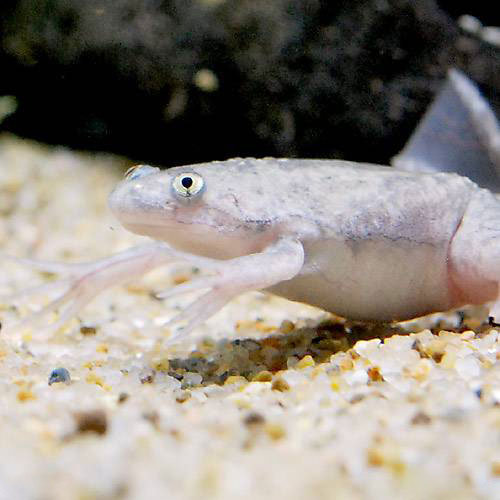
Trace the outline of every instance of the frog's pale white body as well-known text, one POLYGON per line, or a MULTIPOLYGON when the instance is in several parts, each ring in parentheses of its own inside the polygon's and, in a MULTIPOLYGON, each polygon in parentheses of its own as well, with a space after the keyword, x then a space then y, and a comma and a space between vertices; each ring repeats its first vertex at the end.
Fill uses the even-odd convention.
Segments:
MULTIPOLYGON (((466 178, 453 174, 415 174, 384 167, 340 161, 318 160, 234 159, 229 161, 175 168, 122 182, 110 196, 110 207, 117 217, 131 231, 164 240, 177 250, 216 259, 236 258, 260 252, 262 256, 261 270, 267 277, 273 273, 272 264, 266 265, 265 249, 277 241, 296 241, 303 249, 304 261, 293 277, 287 280, 277 278, 267 290, 290 299, 309 303, 350 318, 373 320, 406 319, 438 310, 445 310, 457 305, 457 292, 450 279, 449 257, 452 240, 472 196, 480 189, 466 178), (198 199, 179 200, 170 187, 174 178, 183 173, 188 175, 195 173, 204 178, 205 190, 198 199)), ((245 262, 242 258, 234 282, 245 273, 245 262)))
MULTIPOLYGON (((184 333, 203 322, 234 297, 248 290, 263 290, 294 300, 308 303, 349 318, 376 321, 402 320, 471 303, 493 302, 492 315, 498 317, 500 270, 500 202, 495 195, 465 177, 452 173, 427 173, 403 171, 407 167, 415 168, 416 154, 410 143, 408 151, 400 157, 399 169, 335 160, 239 159, 180 167, 164 171, 147 166, 139 167, 117 186, 110 197, 110 209, 128 230, 151 237, 157 241, 93 263, 69 266, 43 264, 42 268, 66 273, 68 291, 40 314, 66 303, 70 303, 60 320, 65 321, 102 289, 140 275, 155 267, 177 260, 189 262, 207 270, 208 275, 166 291, 164 297, 195 290, 206 291, 173 321, 187 322, 184 333)), ((486 132, 489 143, 476 154, 477 162, 496 163, 491 153, 498 153, 498 131, 495 120, 486 132)), ((470 140, 465 145, 468 152, 475 146, 470 140)), ((481 97, 466 89, 472 93, 473 105, 481 97)), ((451 76, 461 84, 464 77, 455 75, 451 76)), ((430 170, 423 152, 424 170, 430 170)), ((485 134, 480 132, 478 141, 484 141, 485 134)), ((455 150, 450 156, 460 162, 455 150)))

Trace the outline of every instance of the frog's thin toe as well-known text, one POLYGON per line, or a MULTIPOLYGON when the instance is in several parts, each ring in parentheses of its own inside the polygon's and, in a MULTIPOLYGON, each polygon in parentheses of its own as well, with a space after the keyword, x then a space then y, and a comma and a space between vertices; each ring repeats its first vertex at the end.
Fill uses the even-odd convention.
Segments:
POLYGON ((14 256, 2 254, 1 256, 2 260, 9 261, 24 267, 28 267, 36 270, 42 272, 54 274, 69 275, 79 274, 89 264, 85 263, 64 263, 49 261, 34 259, 14 257, 14 256))
POLYGON ((61 287, 69 285, 71 280, 69 278, 61 279, 38 285, 16 292, 6 296, 2 297, 2 302, 6 303, 10 303, 23 302, 32 297, 50 293, 56 290, 61 287))
POLYGON ((97 261, 78 264, 63 264, 27 259, 18 259, 13 257, 1 256, 22 265, 26 265, 41 271, 61 274, 61 279, 33 287, 15 294, 9 298, 9 302, 18 301, 22 302, 35 296, 48 295, 55 298, 40 310, 28 316, 8 329, 18 329, 24 326, 40 326, 43 331, 54 331, 76 314, 99 293, 108 287, 126 282, 137 276, 141 276, 152 269, 170 262, 177 257, 168 247, 161 243, 153 243, 133 248, 97 261), (51 313, 59 310, 59 318, 53 323, 45 323, 51 313))
POLYGON ((17 323, 11 325, 10 330, 19 330, 26 327, 36 327, 40 324, 42 324, 44 319, 50 314, 58 310, 66 305, 66 307, 61 313, 55 322, 43 325, 43 330, 54 331, 60 327, 69 319, 73 316, 87 303, 92 299, 92 295, 79 287, 74 285, 74 283, 70 283, 69 287, 60 295, 37 312, 30 314, 17 323))
POLYGON ((225 306, 233 297, 233 295, 229 295, 219 292, 209 291, 197 299, 181 312, 165 324, 165 328, 171 331, 175 330, 168 339, 167 346, 175 342, 179 337, 189 335, 195 328, 203 323, 209 318, 225 306))

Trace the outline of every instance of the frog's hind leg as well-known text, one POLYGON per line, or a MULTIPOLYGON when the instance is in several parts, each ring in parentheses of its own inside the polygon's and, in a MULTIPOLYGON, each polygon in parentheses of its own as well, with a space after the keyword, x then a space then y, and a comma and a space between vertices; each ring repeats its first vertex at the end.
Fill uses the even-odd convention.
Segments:
POLYGON ((500 197, 484 189, 478 189, 472 196, 462 220, 450 245, 449 264, 452 287, 456 293, 455 307, 467 304, 482 304, 489 303, 489 315, 495 323, 500 323, 500 197))

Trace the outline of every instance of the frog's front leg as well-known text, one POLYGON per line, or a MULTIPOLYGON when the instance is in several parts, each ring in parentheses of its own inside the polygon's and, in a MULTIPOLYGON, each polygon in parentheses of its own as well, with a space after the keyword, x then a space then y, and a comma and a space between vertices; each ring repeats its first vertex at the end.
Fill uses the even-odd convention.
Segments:
POLYGON ((62 289, 62 293, 45 307, 16 325, 16 327, 33 325, 44 318, 52 311, 66 307, 61 312, 57 321, 47 326, 45 331, 54 331, 76 314, 99 293, 107 288, 141 276, 155 268, 175 261, 187 262, 210 272, 211 276, 202 277, 187 284, 179 285, 160 295, 165 297, 196 290, 209 290, 172 320, 169 324, 185 323, 184 328, 177 333, 186 333, 205 321, 233 298, 246 291, 262 289, 282 281, 290 279, 301 270, 304 259, 304 252, 301 243, 293 240, 279 240, 261 252, 224 261, 202 257, 175 250, 164 243, 160 242, 139 246, 94 262, 78 264, 65 264, 33 260, 3 257, 40 270, 60 274, 62 279, 19 293, 14 297, 19 301, 39 293, 62 289))
POLYGON ((179 285, 163 293, 157 294, 160 298, 167 298, 172 296, 197 290, 208 290, 169 322, 166 326, 171 329, 174 325, 184 325, 169 337, 168 344, 172 343, 178 336, 187 334, 218 311, 231 300, 242 293, 250 291, 260 290, 290 279, 297 275, 303 267, 304 261, 304 250, 301 242, 291 239, 281 239, 260 252, 222 261, 214 259, 205 263, 204 269, 213 275, 198 278, 189 283, 179 285))
POLYGON ((23 259, 6 256, 1 257, 4 261, 11 261, 34 268, 38 270, 57 274, 61 277, 55 281, 22 291, 4 300, 11 302, 22 302, 33 296, 46 293, 60 292, 59 296, 39 311, 28 316, 14 327, 32 326, 40 322, 56 309, 61 309, 59 317, 57 321, 46 326, 47 331, 52 331, 61 326, 78 312, 98 294, 106 288, 117 285, 141 276, 159 266, 176 261, 187 260, 196 265, 204 265, 206 259, 179 252, 160 242, 156 242, 132 248, 114 255, 93 262, 72 264, 23 259))

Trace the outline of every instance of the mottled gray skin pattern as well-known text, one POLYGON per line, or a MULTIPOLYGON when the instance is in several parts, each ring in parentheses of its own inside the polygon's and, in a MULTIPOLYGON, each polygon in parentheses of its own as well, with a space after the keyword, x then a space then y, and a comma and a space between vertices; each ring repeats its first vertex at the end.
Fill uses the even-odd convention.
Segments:
MULTIPOLYGON (((185 252, 217 259, 229 259, 262 251, 269 245, 281 238, 299 241, 305 250, 304 266, 295 277, 267 288, 271 292, 293 300, 302 301, 350 318, 379 321, 405 319, 470 303, 478 303, 496 299, 497 264, 495 278, 488 280, 486 274, 490 255, 483 256, 483 262, 475 266, 469 257, 477 235, 473 227, 479 212, 488 206, 492 217, 499 219, 500 205, 495 197, 466 178, 455 174, 441 173, 428 174, 405 172, 388 167, 333 160, 287 160, 250 158, 181 167, 120 183, 110 197, 110 207, 122 224, 133 232, 150 236, 185 252), (205 188, 201 195, 188 200, 177 197, 171 187, 172 179, 181 172, 196 172, 204 178, 205 188), (473 206, 472 222, 461 228, 462 219, 468 220, 469 206, 473 206)), ((489 237, 486 230, 480 236, 489 243, 489 237)))

